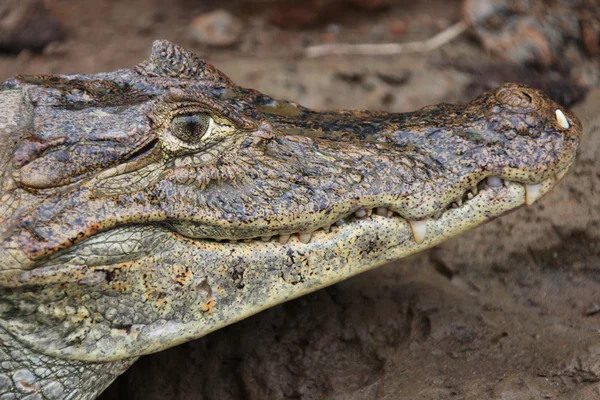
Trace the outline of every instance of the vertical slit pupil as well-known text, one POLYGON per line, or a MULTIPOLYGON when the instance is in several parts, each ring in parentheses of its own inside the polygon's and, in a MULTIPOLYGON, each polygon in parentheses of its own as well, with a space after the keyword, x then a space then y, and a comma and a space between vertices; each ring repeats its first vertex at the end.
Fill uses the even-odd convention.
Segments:
POLYGON ((171 126, 171 130, 176 137, 187 142, 195 142, 200 141, 207 131, 210 123, 210 115, 206 113, 197 113, 193 114, 186 114, 177 116, 172 119, 171 126))

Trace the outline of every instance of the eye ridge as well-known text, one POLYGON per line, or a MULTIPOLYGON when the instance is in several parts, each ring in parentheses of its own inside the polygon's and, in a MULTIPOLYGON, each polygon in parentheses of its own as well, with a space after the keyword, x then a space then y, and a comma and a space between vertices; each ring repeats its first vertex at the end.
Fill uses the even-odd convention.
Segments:
POLYGON ((205 112, 199 112, 193 113, 180 114, 173 117, 171 121, 171 130, 174 136, 183 141, 189 143, 196 143, 202 140, 208 132, 211 124, 211 117, 209 113, 205 112))

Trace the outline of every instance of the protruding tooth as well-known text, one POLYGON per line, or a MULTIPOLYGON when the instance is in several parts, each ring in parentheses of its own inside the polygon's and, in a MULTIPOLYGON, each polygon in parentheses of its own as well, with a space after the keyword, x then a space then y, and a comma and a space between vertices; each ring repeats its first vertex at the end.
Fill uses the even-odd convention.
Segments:
POLYGON ((233 244, 237 243, 239 241, 236 239, 229 239, 229 242, 233 244))
POLYGON ((306 244, 310 242, 312 236, 312 232, 300 232, 299 234, 298 232, 298 237, 299 241, 306 244))
POLYGON ((341 226, 345 224, 345 221, 342 219, 339 220, 334 223, 334 225, 339 226, 341 226))
POLYGON ((361 208, 356 211, 355 212, 355 217, 359 219, 366 218, 368 215, 367 210, 363 209, 365 208, 361 208))
POLYGON ((437 220, 438 219, 442 216, 443 212, 443 211, 439 210, 441 211, 438 211, 433 214, 433 218, 437 220))
POLYGON ((247 238, 243 239, 243 242, 248 243, 252 241, 252 238, 247 238))
POLYGON ((283 234, 279 236, 279 242, 280 244, 284 244, 288 243, 289 239, 290 239, 290 235, 284 234, 283 234))
POLYGON ((489 176, 488 178, 487 176, 486 183, 487 185, 492 188, 499 188, 503 187, 503 180, 496 176, 489 176))
POLYGON ((454 203, 456 203, 458 207, 462 206, 463 202, 462 198, 460 198, 454 203))
POLYGON ((388 209, 385 207, 377 207, 376 210, 376 214, 379 216, 388 217, 388 209))
POLYGON ((478 190, 477 186, 474 186, 471 190, 471 191, 473 195, 477 195, 478 194, 478 190))
POLYGON ((423 220, 417 221, 409 221, 412 233, 414 239, 417 244, 422 244, 424 241, 426 237, 427 229, 427 219, 423 220))
POLYGON ((266 242, 270 241, 271 237, 272 236, 262 236, 261 239, 262 241, 266 242))
POLYGON ((511 183, 511 181, 505 179, 503 180, 504 186, 508 187, 511 183))
POLYGON ((453 208, 457 208, 460 206, 456 203, 458 202, 453 202, 451 206, 453 208))
POLYGON ((558 123, 561 127, 565 129, 569 129, 570 127, 570 125, 566 117, 563 112, 559 109, 558 108, 555 112, 556 118, 558 123))
POLYGON ((387 216, 388 218, 393 216, 394 212, 392 210, 388 209, 387 212, 387 216))
POLYGON ((539 184, 527 185, 528 184, 525 185, 526 197, 525 195, 526 204, 529 205, 533 204, 540 196, 540 191, 541 185, 539 184))
POLYGON ((470 192, 469 193, 468 191, 466 196, 468 200, 472 199, 474 196, 474 194, 470 192))

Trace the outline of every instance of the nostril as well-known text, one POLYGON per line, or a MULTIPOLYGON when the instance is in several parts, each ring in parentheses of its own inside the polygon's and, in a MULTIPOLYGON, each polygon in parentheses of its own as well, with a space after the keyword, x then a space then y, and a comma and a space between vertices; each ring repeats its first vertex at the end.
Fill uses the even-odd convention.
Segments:
POLYGON ((566 129, 570 128, 570 125, 566 117, 563 112, 559 109, 558 108, 555 112, 556 118, 558 123, 562 128, 566 129))
POLYGON ((520 92, 528 99, 529 103, 533 103, 533 99, 527 92, 523 91, 520 92))

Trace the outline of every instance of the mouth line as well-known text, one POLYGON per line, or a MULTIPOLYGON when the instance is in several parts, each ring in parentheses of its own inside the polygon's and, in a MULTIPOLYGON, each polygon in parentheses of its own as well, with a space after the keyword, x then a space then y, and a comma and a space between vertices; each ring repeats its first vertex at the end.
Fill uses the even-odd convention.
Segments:
POLYGON ((339 228, 346 225, 351 226, 362 220, 371 219, 375 216, 395 220, 402 220, 410 226, 413 239, 417 245, 423 244, 427 236, 427 224, 431 221, 437 221, 453 210, 462 209, 469 206, 472 200, 483 193, 491 191, 498 195, 510 185, 519 185, 523 187, 524 193, 522 205, 531 205, 544 194, 559 181, 560 181, 566 172, 565 171, 552 178, 548 179, 538 184, 528 184, 502 179, 496 176, 486 177, 449 203, 443 208, 424 218, 416 220, 410 220, 404 217, 399 213, 384 205, 370 208, 360 207, 353 212, 339 219, 335 223, 316 227, 310 230, 294 232, 273 232, 258 236, 230 239, 213 238, 204 236, 195 236, 189 228, 191 221, 169 221, 165 223, 175 234, 187 239, 224 244, 249 243, 277 243, 285 246, 289 241, 294 239, 303 244, 310 243, 315 234, 334 235, 339 228))

